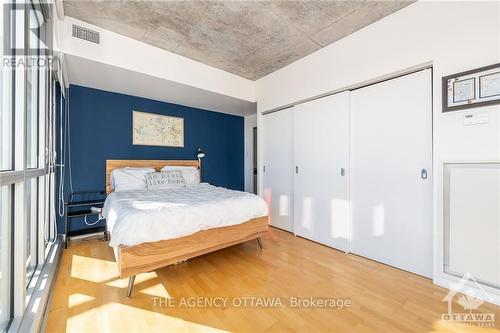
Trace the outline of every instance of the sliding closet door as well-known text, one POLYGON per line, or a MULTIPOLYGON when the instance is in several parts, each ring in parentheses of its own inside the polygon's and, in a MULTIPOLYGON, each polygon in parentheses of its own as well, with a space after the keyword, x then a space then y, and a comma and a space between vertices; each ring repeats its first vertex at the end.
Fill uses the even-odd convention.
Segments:
POLYGON ((289 231, 293 231, 292 203, 293 199, 293 174, 292 141, 293 121, 292 108, 268 114, 263 116, 263 163, 264 167, 262 175, 263 179, 263 196, 267 203, 269 208, 270 224, 281 229, 289 231))
POLYGON ((432 143, 431 71, 425 70, 353 91, 351 95, 351 185, 352 229, 351 252, 428 277, 432 275, 432 185, 431 181, 432 143))
POLYGON ((295 234, 327 245, 342 250, 347 250, 349 227, 348 174, 349 126, 349 93, 345 92, 298 105, 294 107, 294 158, 296 167, 294 181, 294 230, 295 234))

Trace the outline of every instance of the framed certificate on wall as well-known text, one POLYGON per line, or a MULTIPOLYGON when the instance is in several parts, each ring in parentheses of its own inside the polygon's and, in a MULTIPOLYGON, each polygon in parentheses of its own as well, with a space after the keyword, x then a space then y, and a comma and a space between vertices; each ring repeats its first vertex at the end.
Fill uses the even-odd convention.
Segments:
POLYGON ((480 68, 447 76, 442 78, 443 106, 443 112, 447 112, 473 108, 496 104, 500 104, 500 63, 480 68))
POLYGON ((458 80, 453 82, 453 103, 467 102, 475 99, 475 78, 468 78, 470 79, 458 80))
POLYGON ((479 79, 479 84, 480 98, 487 98, 491 97, 500 96, 500 71, 497 72, 480 76, 479 79))

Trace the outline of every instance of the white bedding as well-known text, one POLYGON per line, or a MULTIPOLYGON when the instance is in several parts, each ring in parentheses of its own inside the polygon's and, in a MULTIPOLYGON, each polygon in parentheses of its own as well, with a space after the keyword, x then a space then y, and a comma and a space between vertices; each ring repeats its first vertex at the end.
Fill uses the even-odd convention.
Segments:
POLYGON ((245 222, 251 219, 267 215, 268 210, 265 201, 258 196, 246 192, 236 191, 201 183, 194 185, 172 189, 167 189, 114 192, 107 197, 102 213, 107 220, 107 226, 111 236, 110 245, 114 247, 121 245, 131 246, 147 242, 152 242, 181 237, 193 234, 201 230, 238 224, 245 222))

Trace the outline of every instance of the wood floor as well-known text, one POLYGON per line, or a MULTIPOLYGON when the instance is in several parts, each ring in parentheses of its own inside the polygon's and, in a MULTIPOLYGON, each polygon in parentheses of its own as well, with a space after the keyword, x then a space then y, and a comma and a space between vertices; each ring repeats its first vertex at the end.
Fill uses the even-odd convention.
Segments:
MULTIPOLYGON (((442 301, 448 291, 433 285, 430 280, 353 255, 349 255, 272 228, 264 242, 264 250, 260 252, 256 241, 244 243, 150 273, 138 275, 132 299, 125 298, 127 280, 120 280, 112 249, 104 241, 95 239, 71 242, 63 256, 46 326, 46 332, 156 332, 199 331, 276 332, 286 331, 315 332, 497 332, 500 327, 500 308, 489 304, 481 305, 477 312, 496 314, 495 328, 461 327, 446 327, 441 322, 441 315, 447 312, 447 303, 442 301), (343 308, 293 307, 293 297, 306 301, 310 298, 336 299, 339 304, 351 302, 351 306, 343 308), (200 302, 199 307, 189 307, 190 302, 200 302), (265 308, 265 302, 275 306, 265 308)), ((455 297, 453 312, 467 313, 457 302, 455 297)))

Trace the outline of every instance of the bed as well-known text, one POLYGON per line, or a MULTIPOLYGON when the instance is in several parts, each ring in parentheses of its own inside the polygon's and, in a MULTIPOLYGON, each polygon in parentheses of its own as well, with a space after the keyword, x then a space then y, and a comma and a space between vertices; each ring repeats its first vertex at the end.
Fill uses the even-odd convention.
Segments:
POLYGON ((136 274, 150 271, 227 247, 251 240, 257 240, 261 250, 263 245, 261 237, 268 231, 267 207, 261 198, 249 193, 229 190, 203 183, 172 190, 152 190, 121 192, 114 193, 111 186, 111 172, 117 168, 130 167, 152 167, 157 171, 166 166, 188 166, 200 168, 199 160, 106 160, 106 191, 108 195, 103 210, 103 214, 107 221, 111 247, 113 247, 121 278, 129 278, 127 297, 131 295, 136 274))

